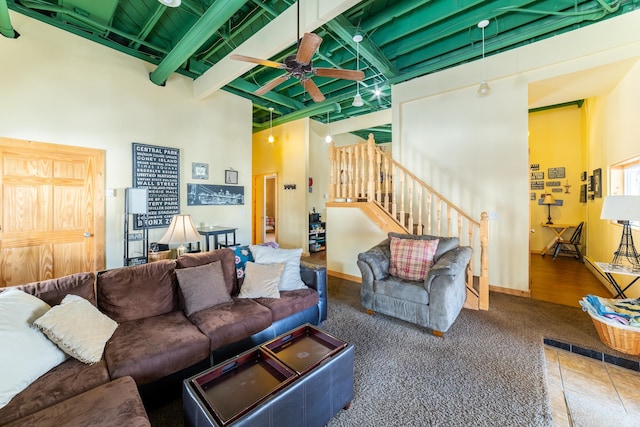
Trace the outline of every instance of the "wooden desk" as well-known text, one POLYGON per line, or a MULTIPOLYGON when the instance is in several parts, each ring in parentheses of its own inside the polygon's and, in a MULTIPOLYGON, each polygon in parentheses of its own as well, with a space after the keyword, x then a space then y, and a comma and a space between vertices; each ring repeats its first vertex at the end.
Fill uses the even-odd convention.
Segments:
POLYGON ((561 238, 565 232, 571 228, 577 228, 578 224, 550 224, 542 223, 541 226, 553 230, 554 236, 546 245, 544 249, 541 254, 543 257, 549 249, 553 247, 556 242, 561 238))
POLYGON ((617 292, 615 298, 621 297, 626 299, 625 291, 640 279, 640 269, 631 267, 601 262, 595 262, 595 264, 601 271, 617 292), (613 274, 618 274, 627 276, 631 276, 631 281, 622 289, 613 276, 613 274))
POLYGON ((197 228, 197 230, 201 235, 205 236, 205 250, 210 252, 210 236, 213 236, 214 243, 213 245, 213 249, 217 249, 221 246, 225 247, 232 246, 236 246, 236 232, 237 228, 221 226, 213 226, 215 227, 203 228, 197 228), (218 236, 224 235, 224 244, 220 244, 218 236), (229 243, 229 235, 232 235, 232 244, 229 243))

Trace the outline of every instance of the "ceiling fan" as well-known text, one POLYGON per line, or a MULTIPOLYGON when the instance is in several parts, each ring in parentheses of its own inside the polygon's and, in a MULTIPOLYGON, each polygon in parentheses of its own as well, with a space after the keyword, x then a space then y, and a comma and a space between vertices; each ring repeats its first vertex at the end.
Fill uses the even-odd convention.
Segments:
MULTIPOLYGON (((273 68, 284 69, 286 73, 270 81, 255 91, 253 93, 260 96, 270 91, 285 81, 292 77, 298 79, 304 88, 315 102, 325 101, 325 97, 311 78, 317 76, 359 81, 364 79, 364 72, 357 70, 347 70, 335 68, 312 67, 312 59, 319 47, 323 39, 319 36, 313 33, 305 33, 302 39, 298 39, 298 46, 296 54, 287 56, 283 63, 240 55, 234 54, 229 57, 232 59, 253 63, 273 68)), ((300 22, 299 13, 299 0, 298 3, 298 35, 300 22)))

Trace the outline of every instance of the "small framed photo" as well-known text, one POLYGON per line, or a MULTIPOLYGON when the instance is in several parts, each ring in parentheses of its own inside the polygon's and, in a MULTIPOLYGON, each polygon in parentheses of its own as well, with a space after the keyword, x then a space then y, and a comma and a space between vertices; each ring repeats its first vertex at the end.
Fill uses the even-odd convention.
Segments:
POLYGON ((225 184, 238 184, 238 172, 234 170, 225 170, 225 184))
POLYGON ((192 179, 208 179, 209 175, 209 165, 205 163, 199 163, 193 162, 192 165, 192 179))

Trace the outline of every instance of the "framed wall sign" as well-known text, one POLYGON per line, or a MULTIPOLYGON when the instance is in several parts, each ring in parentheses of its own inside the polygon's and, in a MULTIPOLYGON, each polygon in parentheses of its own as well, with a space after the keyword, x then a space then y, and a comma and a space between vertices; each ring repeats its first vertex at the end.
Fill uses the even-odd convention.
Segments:
POLYGON ((209 165, 206 163, 201 163, 193 162, 192 165, 192 179, 200 179, 207 180, 209 177, 209 165))
POLYGON ((244 205, 244 186, 217 185, 197 184, 187 183, 187 190, 188 195, 187 202, 188 206, 217 205, 244 205))
POLYGON ((238 172, 234 170, 225 170, 225 184, 237 184, 238 182, 238 172))
POLYGON ((597 169, 593 170, 593 187, 594 197, 602 198, 602 178, 601 174, 602 172, 601 167, 597 169))
POLYGON ((171 222, 173 215, 180 213, 180 196, 179 192, 180 176, 180 149, 162 146, 156 146, 138 143, 132 143, 133 187, 148 189, 148 212, 147 216, 139 215, 134 215, 134 229, 140 229, 145 225, 149 228, 161 228, 168 227, 171 222))

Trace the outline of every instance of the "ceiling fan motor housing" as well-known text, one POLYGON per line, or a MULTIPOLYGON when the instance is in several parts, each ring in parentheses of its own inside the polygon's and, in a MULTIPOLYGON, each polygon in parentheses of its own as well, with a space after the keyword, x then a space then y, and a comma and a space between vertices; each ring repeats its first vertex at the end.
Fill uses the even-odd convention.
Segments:
POLYGON ((294 77, 299 79, 303 77, 307 74, 312 73, 312 63, 306 64, 301 64, 296 61, 296 55, 291 55, 286 58, 284 62, 286 71, 290 73, 294 77))

